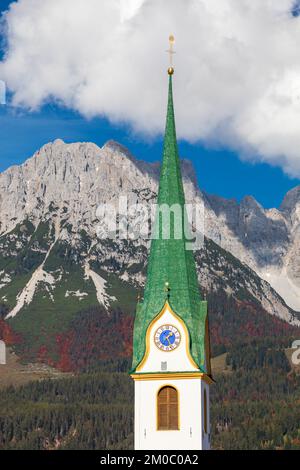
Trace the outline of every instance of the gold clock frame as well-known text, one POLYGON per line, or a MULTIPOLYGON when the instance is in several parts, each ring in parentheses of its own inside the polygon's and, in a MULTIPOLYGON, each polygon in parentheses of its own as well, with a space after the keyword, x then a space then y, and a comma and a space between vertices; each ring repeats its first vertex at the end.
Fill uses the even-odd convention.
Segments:
POLYGON ((166 352, 172 352, 176 350, 179 346, 181 343, 182 337, 181 333, 176 326, 170 323, 167 323, 163 325, 159 327, 158 327, 154 333, 153 340, 155 345, 159 351, 166 352), (176 330, 179 334, 179 341, 174 349, 165 350, 159 347, 156 342, 155 340, 155 336, 157 332, 160 328, 165 327, 163 326, 167 326, 175 328, 176 330))

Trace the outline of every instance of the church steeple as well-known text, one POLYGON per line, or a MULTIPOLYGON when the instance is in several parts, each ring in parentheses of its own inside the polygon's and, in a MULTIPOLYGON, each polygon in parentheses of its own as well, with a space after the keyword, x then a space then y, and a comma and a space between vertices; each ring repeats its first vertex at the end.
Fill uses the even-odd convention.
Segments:
POLYGON ((201 372, 209 374, 210 370, 207 345, 208 343, 206 322, 207 318, 207 303, 201 300, 193 252, 186 248, 187 239, 185 234, 184 225, 186 220, 185 200, 176 135, 174 107, 173 102, 173 76, 174 70, 172 66, 168 69, 169 79, 168 103, 162 162, 158 196, 158 210, 156 218, 156 237, 152 241, 143 303, 139 303, 136 314, 134 333, 133 358, 133 370, 134 372, 144 357, 146 346, 145 341, 147 329, 150 323, 162 310, 167 300, 172 309, 184 322, 188 330, 190 341, 190 353, 195 363, 201 372), (158 212, 165 207, 174 208, 181 213, 181 220, 176 219, 176 224, 171 209, 170 237, 165 236, 164 229, 165 218, 162 223, 162 215, 158 212))
MULTIPOLYGON (((143 302, 138 302, 134 328, 132 376, 135 384, 135 426, 134 437, 136 450, 160 449, 169 450, 197 450, 210 449, 209 399, 209 387, 211 383, 207 314, 207 303, 201 299, 193 253, 190 249, 190 237, 185 228, 187 221, 184 191, 176 135, 172 85, 174 69, 171 61, 168 71, 169 77, 168 103, 162 165, 160 177, 155 225, 151 245, 147 277, 143 302)), ((174 38, 170 35, 170 56, 172 59, 174 38)))

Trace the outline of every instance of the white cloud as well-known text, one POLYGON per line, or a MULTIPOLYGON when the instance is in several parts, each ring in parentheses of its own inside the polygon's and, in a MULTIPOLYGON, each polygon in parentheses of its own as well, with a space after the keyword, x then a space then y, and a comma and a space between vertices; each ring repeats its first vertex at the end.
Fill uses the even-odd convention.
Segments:
POLYGON ((167 41, 169 33, 174 33, 176 38, 176 71, 174 83, 178 136, 191 141, 199 140, 216 145, 225 145, 240 151, 244 158, 259 159, 280 166, 291 175, 300 177, 300 18, 293 18, 290 12, 295 0, 46 0, 20 0, 13 4, 6 16, 7 49, 5 58, 0 65, 0 78, 4 79, 13 93, 13 104, 34 109, 50 99, 55 99, 87 116, 104 115, 113 121, 128 121, 135 131, 151 134, 161 133, 164 127, 166 93, 167 41))

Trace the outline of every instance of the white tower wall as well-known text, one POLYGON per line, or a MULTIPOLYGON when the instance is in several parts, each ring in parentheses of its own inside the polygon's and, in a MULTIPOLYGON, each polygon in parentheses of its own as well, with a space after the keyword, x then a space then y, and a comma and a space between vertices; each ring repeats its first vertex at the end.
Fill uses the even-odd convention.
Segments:
POLYGON ((135 450, 201 450, 209 449, 210 434, 209 417, 209 387, 201 378, 190 379, 184 379, 156 380, 135 380, 135 450), (157 395, 159 390, 166 385, 172 386, 177 389, 179 396, 179 430, 175 430, 167 431, 157 430, 157 395), (203 397, 204 389, 207 389, 207 418, 208 426, 207 433, 204 432, 204 402, 203 397))

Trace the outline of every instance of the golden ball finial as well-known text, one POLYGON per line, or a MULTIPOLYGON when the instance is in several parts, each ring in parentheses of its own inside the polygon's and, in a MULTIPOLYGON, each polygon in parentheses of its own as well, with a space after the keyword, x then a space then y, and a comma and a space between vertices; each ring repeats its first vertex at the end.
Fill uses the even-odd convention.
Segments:
POLYGON ((169 75, 173 75, 174 73, 174 68, 173 67, 169 67, 168 69, 168 73, 169 75))
POLYGON ((169 41, 170 43, 174 43, 175 41, 174 35, 170 35, 169 37, 169 41))

